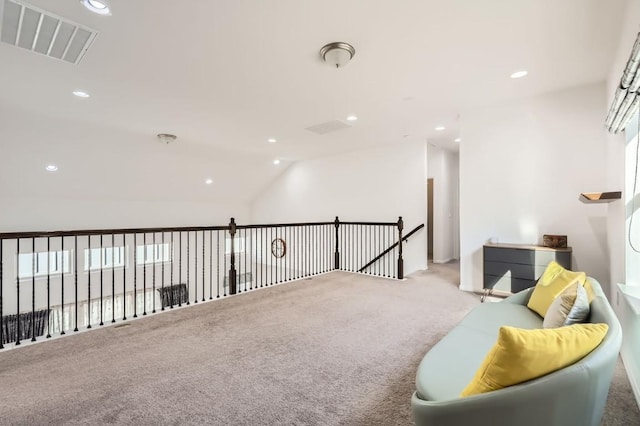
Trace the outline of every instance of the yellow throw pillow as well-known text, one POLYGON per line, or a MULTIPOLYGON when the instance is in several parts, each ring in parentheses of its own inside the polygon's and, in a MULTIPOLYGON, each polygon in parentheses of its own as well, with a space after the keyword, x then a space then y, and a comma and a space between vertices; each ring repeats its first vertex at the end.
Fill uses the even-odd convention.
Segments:
POLYGON ((583 286, 586 291, 589 303, 590 303, 594 300, 595 296, 595 292, 589 279, 587 278, 585 281, 583 286))
POLYGON ((528 302, 527 307, 544 317, 549 307, 557 296, 561 294, 564 290, 572 284, 578 282, 583 285, 586 280, 586 274, 583 272, 574 272, 564 268, 553 260, 547 267, 545 271, 538 281, 528 302))
POLYGON ((554 329, 540 329, 528 330, 505 326, 500 328, 498 339, 496 343, 488 353, 473 379, 461 393, 462 397, 474 395, 500 389, 540 377, 575 363, 584 357, 600 344, 608 330, 608 324, 577 324, 554 329))

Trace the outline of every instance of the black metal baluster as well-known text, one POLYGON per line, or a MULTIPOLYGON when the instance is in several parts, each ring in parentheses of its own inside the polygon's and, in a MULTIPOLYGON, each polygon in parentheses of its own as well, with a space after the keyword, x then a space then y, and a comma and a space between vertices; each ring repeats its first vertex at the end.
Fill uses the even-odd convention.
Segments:
POLYGON ((235 262, 235 237, 237 229, 235 219, 231 218, 229 226, 230 239, 231 243, 230 256, 229 282, 229 293, 234 296, 237 292, 237 274, 235 262))
POLYGON ((243 231, 244 241, 243 239, 244 260, 244 287, 245 291, 248 291, 247 280, 247 240, 246 235, 247 231, 246 227, 243 231))
POLYGON ((249 249, 249 259, 250 263, 249 267, 250 271, 249 272, 251 277, 250 286, 251 291, 254 287, 254 283, 255 279, 254 274, 254 247, 255 245, 253 239, 253 228, 249 228, 249 240, 250 244, 249 249))
MULTIPOLYGON (((87 258, 88 256, 87 281, 88 296, 87 301, 87 329, 91 329, 91 269, 92 254, 91 249, 91 237, 89 234, 87 237, 88 254, 87 258)), ((48 291, 49 282, 47 282, 47 293, 48 291)), ((49 251, 49 246, 46 250, 49 251)), ((49 277, 46 278, 49 280, 49 277)), ((49 270, 49 264, 48 267, 49 270)))
MULTIPOLYGON (((195 242, 194 249, 194 279, 195 283, 194 290, 195 288, 194 294, 195 292, 194 299, 194 304, 198 302, 198 282, 197 284, 198 276, 198 249, 197 244, 198 240, 197 235, 197 231, 194 231, 195 242)), ((188 235, 188 251, 190 246, 189 237, 189 232, 188 235)), ((190 265, 188 261, 188 270, 190 269, 190 265)))
POLYGON ((273 240, 273 227, 269 227, 269 237, 268 254, 270 269, 270 280, 269 284, 273 286, 274 280, 274 266, 273 257, 271 251, 273 240))
POLYGON ((205 269, 206 271, 205 262, 205 247, 206 235, 204 230, 201 231, 202 237, 202 302, 206 301, 205 296, 205 269))
POLYGON ((156 233, 154 230, 152 239, 153 249, 152 251, 154 256, 153 259, 153 264, 152 287, 152 313, 156 313, 156 267, 158 255, 160 252, 159 248, 156 244, 156 233))
POLYGON ((212 267, 213 265, 213 234, 213 230, 210 230, 209 235, 210 233, 210 239, 209 237, 210 242, 209 259, 209 272, 210 284, 209 288, 210 292, 209 293, 210 295, 209 300, 213 299, 212 295, 213 271, 212 267))
POLYGON ((99 259, 100 267, 100 321, 99 325, 102 326, 104 325, 103 320, 103 311, 104 313, 103 306, 103 250, 104 252, 103 243, 103 234, 100 234, 100 255, 99 259))
POLYGON ((226 297, 227 295, 227 289, 229 285, 229 278, 224 278, 228 272, 226 264, 227 264, 227 244, 226 246, 227 237, 225 233, 225 245, 224 249, 223 266, 223 296, 226 297))
POLYGON ((404 277, 403 251, 402 243, 403 229, 404 225, 402 217, 400 215, 398 222, 398 254, 397 273, 396 278, 402 280, 404 277))
POLYGON ((174 268, 175 264, 174 259, 175 259, 174 238, 174 231, 171 231, 170 243, 171 245, 171 259, 170 282, 170 289, 169 293, 170 303, 170 309, 173 309, 174 303, 173 297, 174 291, 178 286, 175 285, 174 278, 174 268))
POLYGON ((75 325, 74 332, 78 332, 78 255, 77 240, 77 236, 74 236, 74 281, 75 303, 75 325))
POLYGON ((127 320, 126 313, 126 268, 126 261, 125 256, 127 244, 126 246, 126 234, 123 233, 123 237, 122 239, 123 243, 122 248, 122 252, 119 251, 119 254, 122 258, 122 268, 123 290, 122 304, 123 308, 123 321, 127 320))
MULTIPOLYGON (((50 263, 51 259, 50 242, 50 237, 47 237, 47 333, 46 338, 51 338, 50 330, 51 326, 50 311, 51 313, 50 304, 50 275, 51 267, 50 263)), ((0 317, 2 317, 2 254, 2 240, 0 240, 0 317)), ((2 331, 0 331, 0 344, 0 348, 2 348, 2 331)), ((0 319, 0 330, 2 329, 2 320, 0 319)))
POLYGON ((61 239, 61 284, 61 330, 60 334, 65 336, 64 321, 64 285, 65 267, 64 256, 65 258, 64 243, 64 236, 62 236, 61 239))
POLYGON ((283 230, 284 234, 284 242, 285 240, 284 249, 284 272, 284 279, 285 283, 289 278, 290 280, 290 274, 288 270, 287 251, 287 246, 289 243, 289 238, 288 234, 289 228, 285 226, 283 230))
MULTIPOLYGON (((133 264, 134 280, 133 282, 134 286, 134 292, 133 299, 134 313, 133 318, 137 318, 137 279, 138 257, 137 233, 134 233, 134 266, 133 264)), ((143 260, 144 258, 144 250, 143 252, 143 260)))
POLYGON ((220 270, 219 266, 220 262, 220 230, 216 230, 217 238, 217 251, 216 249, 217 254, 216 259, 217 257, 216 281, 217 279, 217 298, 221 297, 220 296, 220 270))
POLYGON ((3 267, 4 263, 3 250, 4 240, 0 238, 0 349, 4 348, 3 344, 4 338, 4 329, 3 308, 4 303, 3 290, 3 267))
MULTIPOLYGON (((16 346, 21 344, 20 339, 21 334, 20 327, 21 323, 20 318, 20 280, 19 265, 18 268, 18 272, 16 275, 16 307, 17 331, 15 344, 16 346)), ((16 258, 19 259, 20 257, 20 238, 17 238, 17 244, 16 251, 17 253, 16 258)))
MULTIPOLYGON (((36 264, 37 254, 35 250, 35 238, 32 237, 32 254, 33 252, 32 259, 32 304, 31 321, 31 325, 32 337, 31 342, 36 341, 35 336, 35 286, 36 264)), ((20 315, 18 315, 18 322, 20 319, 20 315)))
POLYGON ((144 249, 143 254, 143 316, 147 316, 146 307, 146 289, 147 267, 147 256, 148 252, 147 247, 147 234, 148 233, 144 232, 143 237, 143 245, 144 249))
MULTIPOLYGON (((179 234, 179 283, 182 284, 182 231, 180 231, 179 234)), ((178 306, 180 307, 182 306, 181 301, 182 303, 182 296, 180 293, 178 300, 178 306)), ((186 287, 185 291, 186 293, 187 299, 188 301, 188 297, 189 289, 188 282, 187 280, 186 287)))
POLYGON ((243 257, 240 251, 240 241, 242 237, 242 229, 237 230, 237 242, 234 242, 234 246, 237 253, 237 268, 236 283, 237 293, 242 293, 242 279, 241 281, 242 275, 242 261, 243 257))
MULTIPOLYGON (((164 253, 166 249, 165 240, 165 232, 163 231, 161 232, 162 250, 161 275, 161 311, 164 311, 165 307, 165 300, 164 302, 165 294, 164 288, 165 278, 165 264, 167 260, 164 253)), ((155 294, 154 297, 155 299, 155 294)))
POLYGON ((115 323, 115 267, 115 234, 111 233, 112 240, 111 244, 112 252, 111 266, 112 272, 112 323, 115 323))

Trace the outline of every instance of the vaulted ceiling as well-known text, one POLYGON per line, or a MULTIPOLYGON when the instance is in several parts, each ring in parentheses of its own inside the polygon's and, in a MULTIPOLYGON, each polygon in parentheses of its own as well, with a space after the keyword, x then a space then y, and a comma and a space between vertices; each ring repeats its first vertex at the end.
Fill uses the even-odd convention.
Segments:
POLYGON ((0 195, 15 196, 176 199, 249 201, 292 162, 371 147, 428 140, 450 149, 456 149, 453 139, 459 136, 459 115, 469 108, 605 80, 616 45, 625 0, 450 0, 313 0, 195 0, 191 1, 109 0, 112 16, 93 15, 77 0, 29 0, 30 4, 98 31, 98 35, 78 66, 0 42, 0 195), (357 51, 348 66, 337 70, 322 62, 318 52, 324 44, 335 41, 350 42, 357 51), (322 135, 310 132, 305 128, 334 120, 343 121, 353 127, 322 135), (179 140, 167 145, 157 141, 156 133, 175 133, 179 140), (524 79, 512 80, 508 75, 524 68, 530 73, 524 79), (52 162, 60 167, 57 173, 47 173, 43 167, 52 162), (91 98, 74 98, 73 90, 87 91, 91 98), (359 117, 356 122, 345 122, 351 113, 359 117), (441 124, 446 130, 433 130, 441 124))

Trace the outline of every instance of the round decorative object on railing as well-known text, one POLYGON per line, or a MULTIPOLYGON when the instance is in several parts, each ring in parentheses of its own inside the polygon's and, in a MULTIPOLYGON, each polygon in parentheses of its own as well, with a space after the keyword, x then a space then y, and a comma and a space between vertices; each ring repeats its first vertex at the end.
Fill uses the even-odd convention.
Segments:
POLYGON ((271 244, 271 252, 273 256, 277 258, 281 258, 285 256, 286 252, 286 243, 283 239, 279 238, 274 238, 271 244))

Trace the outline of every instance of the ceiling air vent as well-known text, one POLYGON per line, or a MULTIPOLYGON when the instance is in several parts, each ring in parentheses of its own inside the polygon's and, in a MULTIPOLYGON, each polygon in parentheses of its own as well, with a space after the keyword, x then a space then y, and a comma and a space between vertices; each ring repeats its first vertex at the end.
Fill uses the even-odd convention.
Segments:
POLYGON ((96 31, 27 4, 16 0, 0 0, 0 14, 2 18, 0 30, 0 40, 5 43, 78 65, 97 35, 96 31))
POLYGON ((323 135, 327 133, 334 132, 339 130, 346 129, 352 127, 352 126, 343 122, 339 120, 330 121, 312 126, 306 128, 306 130, 310 131, 319 135, 323 135))

